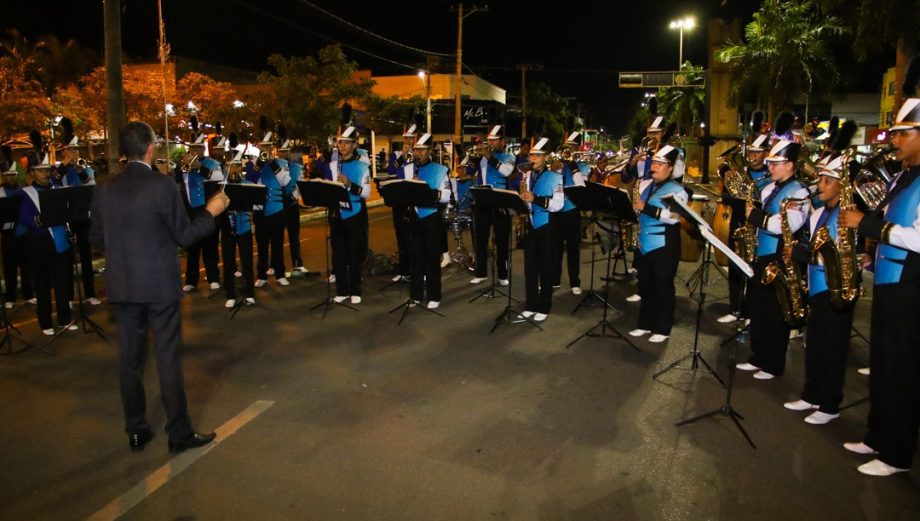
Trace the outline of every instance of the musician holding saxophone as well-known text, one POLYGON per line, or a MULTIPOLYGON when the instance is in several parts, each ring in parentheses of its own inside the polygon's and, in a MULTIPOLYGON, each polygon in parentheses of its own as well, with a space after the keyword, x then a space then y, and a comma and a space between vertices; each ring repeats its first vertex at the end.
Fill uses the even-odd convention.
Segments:
MULTIPOLYGON (((747 205, 745 212, 748 223, 757 227, 754 269, 755 275, 748 282, 747 292, 751 310, 750 332, 752 355, 749 362, 738 364, 737 368, 746 371, 756 371, 754 378, 761 380, 768 380, 783 374, 791 326, 786 322, 775 284, 766 285, 761 282, 764 272, 770 264, 782 262, 783 232, 795 234, 803 225, 808 215, 806 205, 789 205, 784 219, 782 210, 784 201, 791 198, 807 200, 809 191, 795 176, 795 168, 801 149, 801 145, 782 138, 771 149, 766 159, 772 181, 762 192, 763 208, 747 205)), ((799 284, 795 283, 789 291, 800 291, 799 284)))
POLYGON ((633 206, 638 215, 639 221, 638 247, 636 251, 638 271, 638 289, 641 302, 637 328, 629 332, 631 336, 640 337, 650 333, 649 342, 656 343, 663 342, 669 338, 674 319, 675 301, 675 279, 680 257, 680 226, 676 215, 671 213, 662 199, 667 195, 686 202, 688 195, 682 185, 674 179, 675 167, 679 160, 680 150, 670 145, 663 145, 651 159, 652 178, 642 181, 637 180, 639 197, 634 197, 633 206))
POLYGON ((847 155, 839 155, 829 156, 819 164, 818 197, 824 204, 811 214, 809 224, 812 240, 810 245, 803 241, 784 246, 783 259, 785 263, 808 263, 808 304, 809 314, 806 332, 805 369, 805 383, 800 399, 785 403, 784 407, 789 410, 811 412, 804 420, 808 424, 823 425, 839 417, 839 405, 842 400, 847 356, 853 318, 853 307, 859 292, 858 282, 850 299, 836 299, 842 285, 840 264, 849 262, 848 266, 855 269, 855 237, 852 230, 837 227, 838 212, 852 205, 852 189, 849 185, 847 155), (819 254, 834 245, 832 255, 819 254))
MULTIPOLYGON (((843 444, 847 450, 866 455, 877 455, 877 459, 857 467, 860 473, 884 477, 909 470, 914 459, 920 425, 920 322, 916 313, 920 306, 920 180, 920 98, 912 97, 904 102, 890 131, 895 158, 903 163, 904 169, 894 180, 885 198, 873 212, 865 215, 854 209, 840 212, 839 226, 858 229, 860 234, 879 241, 876 258, 871 321, 870 380, 870 405, 867 434, 862 442, 843 444)), ((915 94, 920 61, 915 58, 906 75, 904 91, 907 95, 915 94)))

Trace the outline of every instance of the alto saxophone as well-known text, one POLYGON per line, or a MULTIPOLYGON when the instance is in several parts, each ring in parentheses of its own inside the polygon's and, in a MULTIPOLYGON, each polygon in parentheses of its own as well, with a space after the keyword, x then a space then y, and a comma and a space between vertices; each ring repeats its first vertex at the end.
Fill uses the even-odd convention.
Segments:
MULTIPOLYGON (((852 228, 838 227, 837 232, 838 236, 836 243, 830 238, 829 227, 825 226, 817 230, 811 241, 810 247, 813 264, 820 257, 823 261, 831 303, 837 309, 849 309, 854 305, 860 294, 859 276, 856 247, 856 230, 852 228)), ((854 205, 853 197, 854 189, 849 179, 847 167, 845 165, 840 180, 840 192, 838 209, 847 209, 854 205)), ((848 165, 850 158, 846 155, 842 164, 848 165)))
MULTIPOLYGON (((640 228, 637 218, 636 222, 621 222, 621 229, 623 234, 622 241, 627 251, 635 251, 638 247, 638 243, 640 228)), ((637 178, 634 182, 632 189, 632 201, 636 201, 641 197, 640 190, 640 183, 641 179, 637 178)))
MULTIPOLYGON (((743 224, 733 232, 732 237, 734 241, 736 253, 749 263, 754 262, 756 255, 757 239, 756 228, 745 220, 743 224)), ((729 193, 734 197, 738 197, 743 194, 748 207, 753 206, 754 196, 756 189, 756 185, 751 181, 744 179, 744 175, 739 173, 735 169, 731 169, 725 172, 725 186, 729 193)))
MULTIPOLYGON (((793 261, 788 263, 783 262, 784 267, 781 269, 779 261, 771 261, 766 267, 760 282, 765 285, 774 284, 777 296, 784 320, 790 327, 795 328, 804 324, 807 312, 805 305, 805 294, 803 280, 799 272, 797 264, 793 261)), ((808 199, 800 199, 788 198, 782 201, 780 210, 782 237, 783 246, 792 245, 794 241, 793 233, 789 225, 788 216, 789 206, 799 204, 808 199)))

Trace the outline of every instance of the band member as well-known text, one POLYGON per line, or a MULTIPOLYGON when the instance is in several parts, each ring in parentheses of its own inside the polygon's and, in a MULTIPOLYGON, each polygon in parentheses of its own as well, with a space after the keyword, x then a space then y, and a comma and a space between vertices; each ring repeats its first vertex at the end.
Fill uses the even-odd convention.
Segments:
POLYGON ((245 165, 247 181, 266 186, 266 202, 261 208, 255 208, 253 216, 257 246, 257 279, 255 283, 256 289, 265 286, 268 281, 270 262, 272 271, 279 285, 287 287, 290 283, 286 277, 283 253, 284 229, 284 208, 283 187, 290 182, 290 173, 284 165, 273 157, 272 132, 267 132, 259 144, 260 156, 254 163, 250 162, 245 165))
MULTIPOLYGON (((580 280, 581 219, 581 213, 573 201, 566 195, 564 205, 560 212, 551 215, 551 224, 556 227, 554 233, 557 239, 556 276, 554 282, 554 287, 561 286, 562 258, 564 252, 567 260, 567 268, 569 284, 573 294, 581 295, 580 280)), ((591 167, 584 162, 569 161, 562 164, 563 187, 578 186, 585 187, 585 179, 591 172, 591 167)), ((566 142, 566 146, 573 150, 578 150, 583 136, 577 132, 571 132, 566 142)))
MULTIPOLYGON (((748 174, 754 183, 758 194, 771 182, 769 172, 765 164, 766 152, 765 148, 768 134, 760 134, 748 145, 746 153, 748 174)), ((730 263, 728 270, 730 312, 716 320, 721 323, 731 323, 742 317, 746 318, 744 299, 746 277, 741 270, 732 263, 730 263)), ((729 224, 729 247, 735 250, 734 232, 744 224, 745 216, 740 212, 733 212, 729 224)), ((722 196, 724 200, 728 195, 723 185, 722 196)), ((757 121, 756 115, 753 121, 757 121)), ((757 123, 756 128, 761 127, 757 123)))
POLYGON ((66 225, 44 226, 40 217, 41 210, 39 192, 54 189, 50 178, 51 170, 47 154, 40 151, 31 153, 29 157, 30 170, 33 180, 32 185, 23 188, 23 201, 20 210, 19 223, 27 229, 29 256, 32 262, 35 290, 37 301, 37 318, 43 333, 50 336, 55 334, 52 318, 51 291, 54 290, 58 325, 72 331, 80 329, 71 320, 70 303, 73 297, 73 254, 70 235, 66 225))
MULTIPOLYGON (((62 135, 62 159, 60 164, 52 167, 51 179, 54 186, 70 186, 95 185, 94 169, 87 164, 78 164, 79 156, 79 144, 78 139, 73 133, 73 127, 71 121, 66 117, 61 119, 62 135)), ((92 249, 89 240, 89 234, 90 220, 70 222, 70 229, 75 238, 77 250, 79 254, 81 275, 81 282, 83 286, 84 302, 93 305, 98 305, 102 302, 95 297, 94 270, 92 262, 92 249)))
MULTIPOLYGON (((216 219, 222 229, 221 236, 223 267, 223 281, 227 299, 224 306, 231 309, 237 305, 236 296, 237 290, 235 282, 235 273, 237 269, 236 258, 237 250, 239 251, 240 263, 239 270, 242 275, 243 282, 242 295, 247 305, 254 304, 253 248, 252 217, 251 212, 227 211, 216 219)), ((227 183, 250 183, 243 178, 242 151, 238 151, 234 157, 227 163, 227 183)))
POLYGON ((640 228, 638 242, 638 285, 641 302, 637 328, 629 332, 631 336, 640 337, 650 333, 649 342, 660 343, 668 339, 674 322, 675 292, 674 280, 679 262, 681 246, 679 219, 668 208, 663 198, 669 195, 686 203, 688 196, 683 186, 674 179, 674 172, 681 152, 675 147, 663 145, 651 159, 652 178, 640 181, 639 198, 633 201, 633 207, 638 214, 640 228))
MULTIPOLYGON (((653 159, 648 157, 651 150, 640 146, 635 149, 630 159, 621 175, 623 183, 627 183, 634 179, 648 180, 651 176, 651 168, 653 159)), ((665 127, 664 116, 656 116, 650 125, 646 130, 646 136, 643 142, 651 142, 661 146, 667 144, 661 142, 665 127)))
MULTIPOLYGON (((492 210, 476 208, 474 212, 474 226, 476 266, 474 276, 469 282, 475 285, 486 280, 488 273, 488 245, 491 230, 494 234, 497 267, 497 275, 500 285, 508 286, 509 239, 511 230, 511 217, 505 210, 492 210)), ((514 170, 514 157, 504 151, 505 144, 502 132, 503 125, 494 125, 487 137, 487 144, 482 149, 482 155, 478 161, 470 161, 467 166, 467 174, 476 179, 475 185, 489 185, 499 189, 508 189, 508 177, 514 170)))
POLYGON ((439 307, 441 299, 441 265, 440 261, 443 231, 443 220, 438 205, 448 203, 451 193, 447 167, 430 161, 431 145, 431 134, 425 133, 420 136, 413 147, 415 158, 414 163, 407 164, 401 170, 415 170, 414 176, 428 184, 432 191, 431 206, 410 208, 410 225, 412 258, 411 283, 411 299, 420 303, 427 296, 426 308, 435 309, 439 307))
MULTIPOLYGON (((197 117, 192 120, 194 141, 189 144, 188 151, 176 169, 176 177, 190 219, 194 220, 196 216, 205 210, 205 181, 211 180, 211 171, 201 165, 204 158, 204 140, 206 136, 197 132, 197 117)), ((182 289, 187 293, 197 288, 200 276, 199 261, 203 258, 206 276, 210 289, 215 290, 220 288, 218 262, 218 232, 216 231, 186 248, 185 284, 182 289)), ((215 175, 215 180, 222 179, 222 175, 215 175)))
POLYGON ((292 263, 292 273, 308 273, 303 263, 300 236, 301 223, 300 218, 300 193, 297 183, 303 179, 303 173, 302 154, 298 151, 291 151, 291 141, 286 136, 283 126, 279 126, 279 134, 281 138, 281 145, 279 149, 279 153, 284 161, 290 176, 288 183, 283 186, 282 190, 284 201, 284 226, 287 232, 289 247, 292 263))
MULTIPOLYGON (((23 226, 17 226, 18 219, 11 222, 3 223, 3 227, 0 233, 0 253, 3 259, 4 291, 4 305, 6 309, 12 309, 17 299, 17 275, 21 279, 22 293, 24 301, 35 303, 32 285, 32 277, 31 264, 28 259, 28 239, 23 226)), ((10 197, 19 199, 23 196, 22 189, 19 185, 18 174, 15 161, 13 159, 11 147, 3 146, 0 161, 0 198, 10 197)))
POLYGON ((338 303, 349 299, 352 304, 359 304, 362 300, 361 292, 362 270, 368 246, 368 222, 366 200, 370 193, 370 176, 368 164, 358 158, 355 152, 357 147, 357 128, 348 124, 337 139, 337 154, 324 168, 328 180, 336 181, 343 184, 349 193, 349 202, 340 203, 340 207, 335 209, 330 218, 334 271, 337 295, 334 299, 338 303))
POLYGON ((564 203, 563 181, 562 174, 548 169, 546 161, 548 138, 541 138, 531 149, 529 155, 531 169, 521 177, 521 198, 527 203, 530 210, 530 229, 526 231, 524 236, 525 306, 522 316, 537 321, 545 321, 551 311, 553 283, 556 276, 555 254, 558 244, 551 221, 551 215, 562 210, 564 203))
MULTIPOLYGON (((736 368, 747 371, 757 371, 753 378, 767 380, 783 374, 790 329, 783 316, 774 285, 765 285, 760 282, 765 268, 772 261, 781 261, 782 244, 781 209, 782 202, 787 198, 806 199, 809 194, 808 190, 795 176, 795 169, 801 148, 800 144, 782 138, 771 149, 766 159, 772 182, 761 192, 763 208, 746 207, 747 222, 758 228, 757 237, 756 260, 754 264, 754 276, 748 280, 747 292, 751 310, 750 332, 752 355, 749 362, 738 364, 736 368)), ((801 204, 790 209, 788 213, 788 225, 795 234, 807 220, 807 209, 801 204)))
MULTIPOLYGON (((394 228, 397 245, 397 254, 398 258, 397 273, 392 280, 396 282, 410 279, 410 272, 409 229, 409 207, 395 206, 391 208, 394 228)), ((403 134, 404 141, 400 150, 391 152, 387 167, 387 174, 408 179, 414 178, 415 167, 411 166, 413 158, 411 152, 417 136, 417 130, 421 125, 421 116, 416 115, 416 122, 411 124, 403 134)))
MULTIPOLYGON (((886 197, 873 213, 865 215, 856 210, 840 210, 839 225, 858 229, 859 234, 880 241, 876 253, 870 343, 870 408, 868 418, 868 432, 862 442, 844 444, 848 450, 867 455, 878 455, 875 459, 857 468, 863 474, 885 476, 909 470, 914 460, 920 423, 920 329, 917 311, 920 307, 920 194, 920 109, 920 98, 908 98, 899 111, 895 123, 889 130, 896 160, 902 162, 905 168, 895 179, 886 197)), ((915 93, 914 81, 905 81, 904 93, 915 93)), ((915 59, 906 76, 912 79, 911 70, 920 65, 915 59)))
MULTIPOLYGON (((805 383, 801 399, 785 403, 784 407, 791 410, 812 412, 804 419, 807 423, 819 425, 827 423, 839 417, 839 406, 842 399, 848 348, 853 318, 853 307, 839 309, 832 306, 824 264, 814 262, 807 242, 800 241, 793 245, 784 245, 784 262, 808 263, 808 300, 809 314, 806 332, 805 369, 805 383)), ((831 241, 837 242, 838 234, 838 214, 840 199, 840 179, 842 175, 849 175, 847 167, 843 162, 843 157, 839 156, 829 161, 823 161, 818 176, 818 197, 825 204, 812 213, 809 220, 809 228, 812 237, 823 227, 827 227, 831 241)))

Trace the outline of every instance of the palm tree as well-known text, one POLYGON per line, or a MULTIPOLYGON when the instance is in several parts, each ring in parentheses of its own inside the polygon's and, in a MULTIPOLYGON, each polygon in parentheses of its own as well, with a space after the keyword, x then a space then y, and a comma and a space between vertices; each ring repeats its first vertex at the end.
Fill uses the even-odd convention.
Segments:
MULTIPOLYGON (((660 105, 661 112, 667 120, 676 122, 678 134, 690 134, 693 123, 701 120, 701 116, 705 110, 705 89, 698 87, 688 86, 686 87, 670 87, 661 89, 656 95, 660 105)), ((681 65, 680 69, 685 79, 687 84, 692 84, 704 74, 703 68, 694 66, 688 61, 681 65)))
POLYGON ((100 60, 93 51, 80 45, 77 41, 72 39, 62 43, 55 35, 49 35, 41 38, 35 45, 35 59, 37 75, 48 95, 52 95, 58 87, 76 83, 96 66, 100 60))
POLYGON ((727 42, 726 46, 716 51, 717 59, 732 66, 731 99, 735 104, 745 99, 756 99, 760 106, 767 106, 770 118, 777 107, 789 107, 796 96, 819 97, 827 95, 839 78, 826 42, 829 38, 843 34, 846 30, 837 17, 817 14, 811 0, 764 0, 760 10, 753 15, 753 21, 745 26, 745 43, 727 42))

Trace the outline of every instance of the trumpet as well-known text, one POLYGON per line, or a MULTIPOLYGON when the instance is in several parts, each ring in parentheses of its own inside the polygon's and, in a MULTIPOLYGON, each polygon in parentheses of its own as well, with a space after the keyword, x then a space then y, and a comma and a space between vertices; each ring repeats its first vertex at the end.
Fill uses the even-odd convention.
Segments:
POLYGON ((78 158, 76 161, 76 166, 81 169, 85 169, 89 165, 86 159, 84 158, 78 158))
POLYGON ((180 171, 184 174, 186 174, 193 170, 199 169, 198 155, 196 154, 180 164, 180 171))

